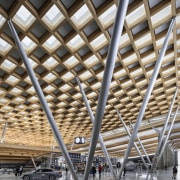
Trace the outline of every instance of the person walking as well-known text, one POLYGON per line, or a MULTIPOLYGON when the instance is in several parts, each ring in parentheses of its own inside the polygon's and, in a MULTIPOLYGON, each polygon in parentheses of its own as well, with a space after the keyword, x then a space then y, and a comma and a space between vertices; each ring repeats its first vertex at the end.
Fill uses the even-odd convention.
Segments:
POLYGON ((177 167, 175 165, 173 168, 173 175, 172 179, 176 179, 177 171, 177 167))
POLYGON ((67 167, 65 168, 66 174, 67 176, 68 173, 68 168, 67 167))
POLYGON ((96 170, 95 164, 94 166, 93 164, 92 169, 93 178, 95 178, 96 170))
POLYGON ((19 171, 19 176, 21 176, 23 172, 23 166, 20 166, 19 171))
POLYGON ((19 174, 19 167, 16 167, 15 172, 15 176, 18 176, 19 174))
POLYGON ((99 173, 99 177, 101 177, 102 168, 101 164, 99 164, 98 169, 99 173))
POLYGON ((123 174, 123 176, 125 176, 127 169, 126 171, 126 167, 124 167, 123 174))

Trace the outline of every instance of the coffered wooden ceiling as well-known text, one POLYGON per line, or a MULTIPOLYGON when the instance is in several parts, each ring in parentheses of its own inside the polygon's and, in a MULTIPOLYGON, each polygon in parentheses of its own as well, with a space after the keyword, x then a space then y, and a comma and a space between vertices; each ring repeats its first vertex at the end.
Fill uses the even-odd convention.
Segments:
MULTIPOLYGON (((0 126, 1 148, 6 145, 11 146, 27 146, 33 148, 51 148, 54 143, 54 137, 25 67, 19 54, 6 20, 11 19, 26 52, 55 119, 60 132, 69 151, 75 151, 87 153, 92 132, 92 125, 75 78, 79 77, 94 114, 96 111, 97 103, 107 57, 108 49, 111 38, 118 1, 113 0, 1 0, 0 5, 0 126), (74 137, 81 136, 86 138, 86 145, 73 145, 74 137)), ((154 153, 157 145, 157 133, 153 128, 162 128, 176 88, 180 86, 180 0, 130 0, 118 51, 117 57, 101 129, 109 154, 118 157, 123 156, 128 142, 128 138, 116 113, 116 107, 129 127, 129 122, 135 123, 157 59, 172 18, 176 16, 176 22, 172 31, 165 56, 143 118, 142 124, 139 131, 139 135, 148 153, 154 153)), ((178 114, 176 121, 176 127, 171 135, 171 143, 174 149, 180 149, 178 141, 180 137, 179 126, 180 119, 178 114)), ((178 93, 173 109, 173 113, 180 102, 178 93)), ((98 144, 96 153, 103 154, 98 144)), ((132 149, 131 155, 136 155, 136 151, 132 149)))

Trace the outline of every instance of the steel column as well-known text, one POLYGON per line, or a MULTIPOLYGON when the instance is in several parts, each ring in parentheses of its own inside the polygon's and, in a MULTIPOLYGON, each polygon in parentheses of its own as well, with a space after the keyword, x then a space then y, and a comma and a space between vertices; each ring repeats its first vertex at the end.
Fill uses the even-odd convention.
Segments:
POLYGON ((24 49, 23 48, 20 41, 15 29, 10 19, 8 22, 8 23, 15 41, 22 59, 24 63, 31 80, 34 87, 38 96, 42 106, 45 112, 50 125, 52 130, 61 150, 64 157, 74 178, 74 180, 76 180, 78 179, 76 174, 74 170, 74 168, 69 155, 68 153, 65 145, 56 123, 54 119, 46 101, 44 95, 40 86, 37 80, 34 72, 29 61, 24 49))
POLYGON ((178 106, 174 116, 169 129, 168 130, 168 134, 166 136, 164 143, 162 147, 159 155, 157 161, 156 166, 156 168, 158 164, 163 153, 167 142, 172 129, 177 115, 178 110, 178 106))
POLYGON ((111 40, 109 47, 106 65, 103 77, 102 84, 99 96, 98 103, 95 116, 93 128, 92 132, 92 136, 90 144, 88 159, 85 170, 84 180, 87 180, 88 178, 92 163, 98 139, 102 121, 104 115, 104 111, 106 104, 109 89, 111 81, 115 63, 115 60, 117 56, 117 53, 120 42, 120 38, 122 33, 124 21, 125 18, 128 5, 128 0, 123 1, 121 0, 117 9, 116 19, 115 20, 113 32, 111 40))
POLYGON ((50 153, 50 157, 49 168, 51 168, 52 163, 53 153, 50 153))
POLYGON ((168 124, 169 119, 172 111, 175 100, 177 95, 178 89, 177 87, 175 92, 170 106, 166 119, 162 132, 160 133, 160 137, 156 151, 153 159, 152 166, 151 168, 153 169, 156 162, 155 162, 157 157, 159 153, 160 148, 162 143, 163 137, 168 124))
POLYGON ((37 167, 33 158, 32 156, 31 159, 35 168, 36 170, 37 168, 37 167))
MULTIPOLYGON (((152 166, 152 164, 146 151, 138 135, 137 134, 137 139, 146 157, 150 165, 152 166)), ((130 122, 132 129, 133 127, 133 126, 130 122)))
POLYGON ((124 157, 124 160, 120 169, 119 178, 120 179, 126 162, 130 153, 134 140, 137 135, 138 130, 141 123, 142 119, 144 115, 145 110, 149 100, 153 87, 161 66, 161 64, 163 60, 164 55, 167 47, 169 38, 171 33, 174 26, 175 20, 175 18, 172 19, 172 20, 169 28, 165 39, 161 50, 157 61, 153 72, 150 81, 149 85, 142 103, 139 114, 138 115, 134 128, 130 139, 129 141, 127 150, 124 157))
MULTIPOLYGON (((125 123, 122 118, 119 112, 117 111, 119 110, 116 110, 120 120, 122 123, 130 139, 131 135, 131 134, 125 123)), ((135 141, 134 143, 135 149, 136 149, 143 162, 143 163, 148 170, 148 167, 139 149, 135 141)))
MULTIPOLYGON (((83 98, 84 101, 88 112, 89 113, 92 124, 94 124, 94 116, 89 103, 84 91, 82 86, 78 77, 76 77, 76 80, 79 86, 81 94, 82 94, 83 98)), ((116 173, 115 173, 110 159, 105 145, 102 137, 100 133, 99 136, 99 141, 105 156, 110 168, 111 172, 115 179, 116 179, 116 173)))
POLYGON ((150 165, 152 165, 152 164, 146 151, 138 135, 137 134, 137 138, 140 145, 142 149, 143 150, 146 157, 150 165))
POLYGON ((164 126, 162 132, 160 133, 160 137, 158 147, 159 149, 162 143, 163 138, 165 133, 165 131, 167 127, 170 116, 172 111, 175 100, 177 95, 178 89, 177 87, 176 90, 172 100, 170 108, 168 112, 164 126))

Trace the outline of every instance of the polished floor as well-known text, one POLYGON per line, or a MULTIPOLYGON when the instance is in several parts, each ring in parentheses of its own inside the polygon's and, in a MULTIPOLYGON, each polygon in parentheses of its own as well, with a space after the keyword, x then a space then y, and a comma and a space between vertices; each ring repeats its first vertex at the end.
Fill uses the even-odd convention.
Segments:
MULTIPOLYGON (((172 178, 172 168, 168 168, 167 170, 159 170, 158 169, 157 174, 148 174, 146 173, 148 172, 144 171, 140 174, 136 172, 127 172, 125 176, 120 179, 123 180, 171 180, 172 178)), ((88 180, 113 180, 113 178, 109 172, 105 172, 104 174, 103 172, 100 178, 98 173, 96 173, 96 177, 94 179, 91 174, 88 180)), ((0 180, 22 180, 22 178, 20 177, 15 177, 14 174, 0 174, 0 180)), ((65 172, 63 172, 63 177, 59 180, 73 180, 69 172, 67 176, 65 172)), ((178 167, 178 172, 176 178, 176 180, 180 180, 180 167, 178 167)), ((78 173, 78 178, 79 180, 83 180, 83 175, 79 174, 78 173)))

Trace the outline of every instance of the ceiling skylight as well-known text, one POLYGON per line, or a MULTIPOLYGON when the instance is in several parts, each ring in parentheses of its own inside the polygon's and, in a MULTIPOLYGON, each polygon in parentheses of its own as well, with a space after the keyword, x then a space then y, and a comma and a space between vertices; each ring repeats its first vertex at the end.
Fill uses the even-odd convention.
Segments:
POLYGON ((90 45, 91 45, 93 49, 97 50, 106 45, 108 42, 105 36, 103 35, 105 34, 102 34, 99 36, 90 43, 90 45))
POLYGON ((90 68, 99 62, 98 58, 94 55, 93 55, 86 60, 84 62, 85 65, 90 68))
POLYGON ((135 39, 135 44, 138 50, 139 49, 140 49, 150 44, 152 44, 152 39, 150 31, 149 33, 148 33, 145 35, 136 40, 135 39))
POLYGON ((74 75, 70 72, 68 72, 62 76, 61 77, 64 81, 68 81, 74 78, 74 75))
POLYGON ((62 100, 66 100, 64 99, 68 98, 68 95, 64 94, 63 94, 59 96, 58 99, 62 100))
POLYGON ((16 66, 16 65, 7 59, 5 59, 1 65, 1 68, 5 70, 10 72, 14 70, 16 66))
POLYGON ((29 76, 28 76, 24 79, 27 83, 32 84, 31 80, 29 76))
POLYGON ((26 35, 22 41, 22 44, 27 53, 30 53, 37 45, 27 36, 26 35))
POLYGON ((70 69, 77 65, 79 62, 75 56, 72 56, 66 60, 63 64, 69 69, 70 69))
POLYGON ((52 86, 50 85, 47 86, 47 87, 43 89, 46 93, 50 93, 54 90, 56 89, 52 86))
POLYGON ((136 77, 142 74, 143 74, 143 72, 142 68, 137 68, 137 69, 131 72, 130 71, 131 76, 136 77))
POLYGON ((0 29, 2 27, 6 20, 0 13, 0 29))
POLYGON ((134 25, 139 23, 141 21, 146 18, 146 14, 144 6, 144 4, 143 4, 137 8, 132 12, 126 16, 126 20, 129 27, 130 28, 134 26, 134 25))
MULTIPOLYGON (((165 39, 165 36, 161 38, 156 41, 157 48, 160 49, 161 49, 165 39)), ((173 40, 173 34, 172 32, 169 38, 169 42, 173 40)))
POLYGON ((44 49, 45 48, 50 52, 52 52, 58 48, 61 44, 56 38, 54 35, 51 35, 43 45, 44 49))
POLYGON ((60 90, 64 92, 69 90, 70 88, 71 90, 71 86, 70 86, 67 84, 66 84, 62 86, 61 85, 60 90))
POLYGON ((114 73, 113 76, 117 79, 121 77, 122 76, 126 75, 127 74, 125 69, 122 68, 122 69, 114 73))
POLYGON ((45 66, 49 69, 51 69, 55 67, 58 63, 53 57, 49 57, 43 64, 45 66))
POLYGON ((125 88, 132 85, 133 83, 131 79, 128 80, 123 82, 122 81, 121 85, 124 89, 125 88))
POLYGON ((16 97, 14 100, 19 103, 20 103, 24 102, 24 98, 20 97, 16 97))
MULTIPOLYGON (((85 83, 81 82, 81 85, 83 89, 87 88, 87 85, 85 83)), ((78 84, 75 88, 79 91, 79 87, 78 84)))
POLYGON ((25 29, 23 30, 27 30, 32 24, 35 20, 35 18, 30 12, 24 5, 22 5, 17 12, 13 18, 13 21, 18 25, 20 26, 18 27, 25 29))
POLYGON ((112 24, 114 21, 117 9, 117 8, 115 4, 108 9, 102 14, 99 16, 99 19, 104 27, 105 28, 112 24))
POLYGON ((28 93, 33 94, 35 93, 35 90, 33 86, 28 89, 27 90, 28 93))
POLYGON ((29 98, 28 101, 33 102, 38 102, 39 101, 37 97, 35 96, 33 96, 29 98))
MULTIPOLYGON (((11 106, 7 105, 3 106, 3 109, 7 111, 12 111, 13 108, 11 106)), ((5 116, 8 117, 9 117, 9 118, 15 115, 15 114, 11 112, 7 112, 9 113, 5 116)))
POLYGON ((96 97, 98 95, 94 92, 90 92, 92 93, 87 94, 88 99, 89 98, 96 97))
POLYGON ((14 85, 18 83, 19 81, 19 79, 12 75, 10 76, 6 79, 7 84, 8 83, 14 85))
POLYGON ((11 45, 1 38, 0 39, 0 54, 5 55, 7 54, 12 47, 11 45))
POLYGON ((9 92, 16 95, 18 95, 23 91, 17 88, 14 88, 9 92))
POLYGON ((157 26, 165 21, 167 21, 165 20, 172 17, 171 7, 172 8, 170 4, 169 6, 168 6, 157 13, 151 17, 153 27, 157 27, 157 26))
MULTIPOLYGON (((33 69, 37 67, 38 64, 32 59, 30 58, 28 58, 30 62, 31 66, 33 69)), ((22 65, 23 68, 25 68, 24 62, 22 65)))
POLYGON ((82 38, 81 38, 79 34, 77 35, 68 42, 67 45, 68 47, 75 51, 85 44, 85 43, 82 38))
POLYGON ((1 96, 4 96, 6 92, 4 90, 0 89, 0 92, 1 96))
POLYGON ((47 25, 49 27, 52 29, 53 29, 62 22, 65 18, 61 12, 57 7, 56 5, 53 5, 43 17, 42 19, 47 25))
POLYGON ((81 93, 77 93, 71 97, 75 98, 73 99, 77 99, 81 97, 83 95, 81 93))
POLYGON ((71 18, 74 23, 80 28, 86 23, 88 23, 93 17, 88 8, 85 3, 71 18))
POLYGON ((129 45, 131 42, 129 37, 127 33, 126 33, 122 35, 120 39, 119 46, 119 48, 122 48, 129 45))
POLYGON ((67 104, 65 102, 61 102, 56 105, 58 107, 63 107, 67 104))
POLYGON ((50 73, 46 75, 43 79, 48 82, 50 83, 51 82, 56 79, 56 76, 54 74, 50 73))
POLYGON ((45 97, 47 101, 53 100, 55 98, 53 97, 54 96, 48 95, 45 97))
POLYGON ((86 71, 79 76, 79 77, 82 81, 86 80, 92 76, 92 74, 88 71, 86 71))
POLYGON ((4 106, 8 101, 8 99, 4 98, 0 98, 0 104, 4 106))
POLYGON ((141 58, 142 63, 145 65, 150 63, 156 60, 156 56, 155 52, 151 52, 153 53, 150 53, 146 56, 141 58))
POLYGON ((126 57, 124 57, 122 61, 123 61, 123 63, 127 66, 137 61, 137 57, 136 53, 131 54, 130 56, 130 54, 126 57))
POLYGON ((97 74, 96 75, 99 80, 102 80, 104 72, 105 71, 102 71, 97 74))

